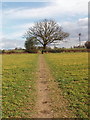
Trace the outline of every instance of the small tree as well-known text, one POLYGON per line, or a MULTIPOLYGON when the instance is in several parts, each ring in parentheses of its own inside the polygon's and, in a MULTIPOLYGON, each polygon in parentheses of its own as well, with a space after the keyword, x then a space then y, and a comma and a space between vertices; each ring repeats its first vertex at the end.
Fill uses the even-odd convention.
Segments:
MULTIPOLYGON (((58 41, 62 40, 67 37, 69 36, 69 34, 65 32, 63 32, 61 27, 53 20, 49 20, 45 19, 43 21, 35 23, 35 25, 33 27, 29 28, 27 32, 25 34, 25 38, 29 38, 27 39, 31 38, 35 38, 42 46, 43 44, 43 48, 45 49, 47 45, 54 42, 54 41, 58 41)), ((35 39, 31 39, 32 41, 35 39)))
POLYGON ((36 49, 35 44, 36 46, 37 42, 35 38, 32 37, 28 38, 27 36, 25 43, 25 47, 27 52, 31 52, 29 51, 36 49))
POLYGON ((90 49, 90 41, 87 41, 85 44, 86 48, 89 49, 90 49))

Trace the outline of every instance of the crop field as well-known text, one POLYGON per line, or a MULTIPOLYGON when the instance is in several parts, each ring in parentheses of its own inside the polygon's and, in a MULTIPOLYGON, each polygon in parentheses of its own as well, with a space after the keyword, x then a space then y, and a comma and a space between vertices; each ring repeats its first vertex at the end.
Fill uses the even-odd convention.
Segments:
POLYGON ((50 67, 51 73, 53 74, 53 78, 54 76, 56 82, 58 82, 58 87, 62 90, 63 94, 63 96, 65 96, 66 100, 67 98, 70 104, 68 109, 74 110, 75 115, 79 118, 87 118, 88 116, 88 53, 58 53, 56 54, 45 54, 45 58, 47 62, 50 67))
POLYGON ((2 55, 0 55, 0 120, 2 115, 1 109, 2 103, 2 55))
POLYGON ((35 103, 35 75, 34 75, 36 70, 37 64, 37 58, 38 58, 36 54, 14 54, 10 55, 3 55, 3 69, 2 74, 3 72, 2 85, 2 99, 3 113, 2 117, 4 118, 13 117, 26 117, 28 115, 30 116, 33 111, 33 107, 35 103))
MULTIPOLYGON (((69 110, 74 111, 75 116, 77 116, 77 118, 87 118, 88 116, 88 53, 83 52, 74 53, 70 52, 72 53, 67 52, 69 53, 50 53, 42 55, 36 54, 11 54, 7 55, 7 54, 2 55, 3 66, 2 67, 2 75, 3 73, 2 80, 2 108, 3 106, 2 114, 3 112, 2 117, 5 118, 32 118, 33 114, 35 113, 34 108, 35 110, 35 105, 37 101, 37 93, 38 89, 36 88, 37 84, 36 80, 38 80, 37 74, 36 74, 39 69, 40 71, 40 69, 38 65, 40 65, 40 63, 42 68, 40 72, 43 76, 43 72, 45 74, 44 68, 43 67, 43 63, 44 65, 43 59, 45 60, 51 72, 50 73, 53 77, 55 81, 58 85, 58 89, 62 89, 62 95, 67 99, 69 104, 68 107, 69 110), (42 63, 39 61, 41 58, 42 63)), ((43 107, 45 105, 42 105, 42 109, 43 107)), ((42 103, 42 100, 38 100, 41 101, 42 103)), ((45 93, 45 91, 42 92, 45 93)))

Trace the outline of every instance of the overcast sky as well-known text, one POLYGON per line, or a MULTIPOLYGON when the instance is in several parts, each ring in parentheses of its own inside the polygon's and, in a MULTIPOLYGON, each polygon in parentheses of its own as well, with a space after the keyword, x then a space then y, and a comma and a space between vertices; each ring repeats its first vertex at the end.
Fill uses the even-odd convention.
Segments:
POLYGON ((88 40, 88 0, 48 0, 33 0, 33 2, 29 0, 23 1, 25 0, 3 0, 2 4, 2 8, 0 5, 0 13, 2 13, 1 19, 2 17, 2 23, 0 23, 0 27, 2 27, 2 33, 0 36, 0 49, 8 49, 18 47, 22 47, 23 49, 24 45, 25 39, 22 37, 28 28, 32 26, 36 22, 46 18, 49 19, 54 19, 59 25, 63 27, 63 31, 70 33, 70 35, 67 39, 66 42, 62 42, 58 45, 61 47, 69 47, 80 44, 79 43, 78 36, 79 33, 83 34, 81 36, 82 45, 83 44, 88 40))

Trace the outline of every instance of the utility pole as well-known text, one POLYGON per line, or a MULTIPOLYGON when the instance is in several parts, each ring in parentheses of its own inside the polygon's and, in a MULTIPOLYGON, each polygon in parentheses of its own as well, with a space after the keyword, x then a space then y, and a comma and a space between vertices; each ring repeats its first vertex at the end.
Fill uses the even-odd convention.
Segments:
POLYGON ((79 35, 79 46, 81 46, 81 33, 77 34, 79 35))

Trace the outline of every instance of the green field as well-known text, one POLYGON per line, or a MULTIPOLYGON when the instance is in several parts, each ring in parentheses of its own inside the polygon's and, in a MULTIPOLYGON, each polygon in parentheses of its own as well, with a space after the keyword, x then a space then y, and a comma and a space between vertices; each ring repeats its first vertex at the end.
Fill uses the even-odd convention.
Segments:
POLYGON ((0 55, 0 118, 1 120, 2 113, 1 109, 2 105, 2 55, 0 55))
POLYGON ((55 78, 55 81, 58 82, 58 87, 63 90, 63 94, 69 101, 70 102, 69 109, 74 110, 75 114, 78 118, 87 118, 88 116, 88 53, 60 53, 58 54, 46 54, 45 57, 47 62, 50 67, 51 72, 55 78))
POLYGON ((3 55, 3 69, 2 73, 3 73, 2 92, 3 100, 2 98, 3 114, 2 118, 15 117, 24 117, 30 115, 31 115, 35 101, 35 79, 34 75, 36 70, 37 64, 37 55, 33 54, 21 54, 17 55, 12 54, 14 55, 3 55), (29 110, 29 114, 28 112, 29 110))
MULTIPOLYGON (((2 93, 3 99, 2 97, 3 114, 3 118, 14 117, 14 118, 17 117, 31 117, 33 114, 33 109, 35 105, 36 95, 36 76, 36 71, 38 70, 37 66, 38 60, 38 54, 14 54, 8 55, 4 54, 6 55, 2 55, 3 61, 2 72, 3 76, 2 80, 2 93)), ((88 53, 82 53, 78 52, 80 53, 55 53, 57 54, 52 53, 44 54, 45 59, 47 63, 50 68, 51 73, 55 79, 55 80, 58 84, 58 89, 61 89, 63 94, 70 104, 68 109, 74 110, 75 115, 79 118, 87 118, 88 116, 88 69, 88 53)))

